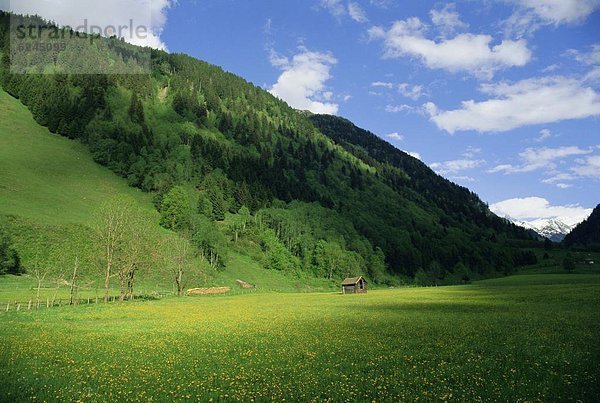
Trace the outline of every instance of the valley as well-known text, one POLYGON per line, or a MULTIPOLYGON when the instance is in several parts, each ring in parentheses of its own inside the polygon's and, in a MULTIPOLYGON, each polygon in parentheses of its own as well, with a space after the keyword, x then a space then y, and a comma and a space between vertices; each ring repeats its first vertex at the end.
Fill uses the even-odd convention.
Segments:
MULTIPOLYGON (((498 132, 515 118, 454 119, 487 102, 481 114, 513 101, 512 83, 492 84, 493 75, 514 66, 480 66, 474 76, 431 81, 429 86, 367 80, 361 86, 367 107, 353 116, 394 114, 396 126, 410 128, 426 145, 428 136, 408 122, 421 118, 438 137, 428 162, 402 143, 409 136, 397 131, 378 135, 337 114, 340 105, 359 101, 348 93, 335 94, 324 85, 338 61, 331 53, 312 52, 296 37, 297 55, 288 57, 271 48, 272 18, 262 28, 262 49, 281 74, 275 85, 255 84, 223 68, 161 46, 141 47, 116 36, 92 36, 91 47, 79 40, 13 60, 10 26, 39 26, 73 37, 74 31, 31 13, 15 14, 0 9, 0 335, 0 402, 56 401, 597 401, 600 397, 600 205, 593 209, 573 204, 557 208, 541 197, 519 198, 525 186, 509 187, 515 198, 503 201, 523 217, 555 217, 519 221, 490 207, 473 189, 497 190, 466 174, 531 174, 546 168, 540 183, 562 190, 596 183, 598 146, 529 147, 506 162, 472 144, 441 150, 448 141, 463 141, 456 131, 498 132), (494 101, 462 101, 462 110, 444 110, 434 104, 433 92, 450 93, 447 83, 478 83, 480 93, 501 97, 494 101), (534 200, 545 210, 587 214, 583 223, 543 214, 520 200, 534 200), (79 74, 85 67, 118 68, 114 73, 79 74), (396 104, 391 93, 415 105, 396 104), (370 111, 373 99, 389 102, 370 111), (447 150, 461 159, 442 161, 447 150), (561 158, 573 158, 570 169, 561 158)), ((523 47, 527 40, 504 40, 488 50, 492 37, 468 34, 446 37, 457 29, 466 29, 451 3, 428 13, 444 44, 475 39, 495 60, 504 46, 523 47)), ((419 43, 441 46, 425 38, 428 27, 415 17, 386 29, 375 25, 368 30, 369 42, 385 41, 385 64, 403 54, 393 36, 412 27, 419 43)), ((357 3, 335 1, 313 6, 312 14, 326 8, 337 15, 337 30, 345 17, 361 25, 369 22, 357 3)), ((523 139, 519 145, 561 138, 544 127, 536 139, 523 139)), ((527 80, 525 90, 556 80, 527 80)), ((570 80, 570 93, 595 93, 590 87, 580 92, 570 80)), ((381 12, 389 2, 369 2, 381 12)), ((414 67, 403 81, 424 72, 414 67)), ((587 61, 582 53, 562 52, 587 61)), ((415 56, 410 65, 428 61, 415 56)))

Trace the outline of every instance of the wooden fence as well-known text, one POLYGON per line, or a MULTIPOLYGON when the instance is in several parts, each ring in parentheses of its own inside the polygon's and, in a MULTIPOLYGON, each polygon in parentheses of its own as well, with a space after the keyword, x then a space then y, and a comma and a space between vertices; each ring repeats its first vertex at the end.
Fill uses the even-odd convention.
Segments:
POLYGON ((138 301, 158 300, 173 293, 167 292, 152 292, 132 295, 129 299, 122 300, 120 295, 111 295, 106 302, 103 295, 101 298, 100 296, 83 298, 52 298, 40 299, 32 298, 27 301, 17 301, 19 300, 4 302, 0 303, 0 312, 19 311, 47 309, 59 307, 111 303, 129 302, 138 301))

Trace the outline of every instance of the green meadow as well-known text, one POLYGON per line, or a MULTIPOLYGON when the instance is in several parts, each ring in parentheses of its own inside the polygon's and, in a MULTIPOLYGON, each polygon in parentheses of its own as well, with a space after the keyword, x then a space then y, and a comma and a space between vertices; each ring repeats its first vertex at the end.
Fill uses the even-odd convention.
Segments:
POLYGON ((405 401, 411 400, 478 401, 594 401, 600 397, 600 311, 600 274, 547 274, 514 276, 506 279, 484 281, 465 286, 377 290, 365 295, 345 296, 334 293, 257 293, 229 296, 170 298, 156 301, 58 308, 46 310, 1 313, 0 375, 3 380, 3 401, 52 400, 87 401, 284 400, 346 401, 350 400, 405 401))

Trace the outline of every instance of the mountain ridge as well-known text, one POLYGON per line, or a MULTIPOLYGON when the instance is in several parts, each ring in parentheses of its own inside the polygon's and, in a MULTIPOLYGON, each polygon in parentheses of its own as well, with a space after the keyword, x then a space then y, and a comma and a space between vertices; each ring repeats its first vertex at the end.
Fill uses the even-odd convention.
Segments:
POLYGON ((574 246, 593 247, 598 250, 600 250, 600 203, 594 209, 589 217, 584 221, 575 227, 564 239, 564 244, 569 247, 574 246))
MULTIPOLYGON (((154 194, 157 210, 165 210, 175 195, 190 191, 190 197, 207 208, 194 204, 193 211, 217 222, 224 220, 225 213, 237 214, 244 206, 254 213, 274 207, 268 222, 280 245, 305 268, 314 268, 313 255, 319 246, 316 238, 307 245, 302 244, 301 215, 306 213, 297 203, 318 203, 312 207, 340 224, 324 237, 326 245, 348 257, 359 254, 363 272, 383 253, 388 271, 392 274, 413 277, 418 270, 435 271, 440 264, 449 275, 461 265, 480 277, 513 270, 514 265, 523 261, 523 253, 512 245, 532 241, 526 232, 493 214, 475 194, 438 176, 421 162, 399 151, 388 143, 340 118, 311 115, 297 111, 262 89, 218 67, 185 55, 151 50, 152 76, 117 75, 80 77, 63 73, 54 75, 10 74, 5 53, 3 59, 2 86, 29 107, 37 121, 52 131, 81 141, 88 146, 96 161, 126 179, 130 185, 154 194)), ((112 39, 101 39, 100 56, 133 63, 139 48, 131 46, 111 46, 112 39)), ((0 41, 7 43, 7 14, 1 14, 0 41)), ((189 223, 181 221, 174 228, 185 230, 189 223)), ((39 22, 35 17, 21 17, 26 22, 39 22)))
POLYGON ((525 228, 533 230, 542 237, 547 238, 556 243, 562 242, 566 235, 570 233, 576 225, 569 225, 558 219, 541 219, 530 221, 514 220, 507 217, 516 224, 525 228))

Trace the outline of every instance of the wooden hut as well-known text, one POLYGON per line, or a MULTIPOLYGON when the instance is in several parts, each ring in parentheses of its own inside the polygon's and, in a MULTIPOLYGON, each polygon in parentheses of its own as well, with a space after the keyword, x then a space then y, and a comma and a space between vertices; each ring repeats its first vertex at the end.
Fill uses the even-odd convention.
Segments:
POLYGON ((342 283, 342 294, 346 294, 367 293, 367 282, 362 276, 358 276, 360 277, 346 278, 342 283))

